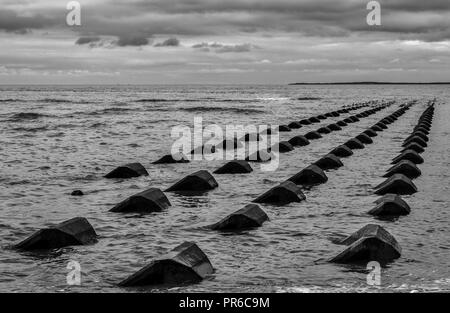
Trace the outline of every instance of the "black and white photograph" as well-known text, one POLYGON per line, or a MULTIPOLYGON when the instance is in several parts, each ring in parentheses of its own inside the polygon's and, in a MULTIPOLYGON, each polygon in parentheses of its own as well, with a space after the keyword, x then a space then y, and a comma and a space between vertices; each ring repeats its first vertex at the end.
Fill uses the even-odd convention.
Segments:
POLYGON ((65 294, 145 294, 154 299, 170 295, 172 308, 204 311, 246 309, 262 312, 278 308, 275 295, 298 296, 302 294, 374 294, 449 293, 450 289, 450 0, 101 0, 0 0, 0 293, 65 294))

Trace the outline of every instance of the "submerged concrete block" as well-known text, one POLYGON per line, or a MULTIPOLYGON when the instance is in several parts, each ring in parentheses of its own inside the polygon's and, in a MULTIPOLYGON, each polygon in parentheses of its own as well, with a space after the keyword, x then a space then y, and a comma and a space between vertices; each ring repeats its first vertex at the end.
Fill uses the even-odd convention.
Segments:
POLYGON ((209 226, 212 230, 231 231, 243 230, 246 229, 259 227, 263 225, 263 223, 269 219, 267 215, 258 205, 254 204, 248 204, 243 208, 231 214, 224 218, 219 222, 209 226))
POLYGON ((306 137, 299 135, 292 138, 288 141, 292 146, 305 146, 310 144, 310 142, 306 137))
POLYGON ((227 163, 218 169, 214 171, 214 174, 240 174, 251 173, 253 170, 248 162, 243 160, 234 160, 227 163))
POLYGON ((312 123, 320 123, 321 121, 316 117, 312 117, 308 119, 310 120, 309 121, 312 123))
POLYGON ((336 155, 332 154, 328 154, 326 155, 314 163, 316 165, 322 169, 323 170, 335 169, 343 166, 343 164, 339 158, 336 155))
POLYGON ((211 190, 218 187, 218 184, 212 175, 207 171, 205 170, 201 170, 187 176, 176 183, 172 186, 165 190, 168 191, 204 191, 211 190))
POLYGON ((302 124, 299 122, 295 121, 288 124, 288 126, 289 128, 294 129, 298 129, 302 127, 302 124))
POLYGON ((72 190, 71 196, 82 196, 84 195, 83 191, 79 190, 74 190, 73 192, 72 190))
POLYGON ((325 115, 319 115, 316 117, 320 120, 324 120, 327 119, 327 116, 325 115))
POLYGON ((339 126, 340 125, 335 124, 330 124, 326 127, 332 131, 339 131, 343 129, 339 126))
POLYGON ((212 154, 216 152, 217 151, 215 146, 209 144, 205 144, 205 145, 194 148, 190 153, 190 154, 195 155, 193 154, 197 155, 212 154))
POLYGON ((294 147, 287 141, 282 141, 272 146, 272 149, 275 149, 279 151, 277 152, 284 153, 289 152, 294 150, 294 147))
POLYGON ((365 146, 359 140, 355 138, 348 140, 344 145, 353 150, 356 149, 364 149, 365 146))
POLYGON ((377 134, 374 130, 370 129, 366 129, 368 130, 363 131, 363 133, 370 137, 372 137, 372 138, 377 136, 377 134))
POLYGON ((172 250, 165 256, 152 262, 126 279, 119 283, 119 286, 125 287, 136 286, 167 285, 182 285, 192 283, 198 283, 208 276, 212 274, 214 270, 208 258, 200 248, 194 242, 185 242, 172 250))
POLYGON ((287 125, 279 125, 278 130, 280 132, 290 132, 291 130, 291 128, 287 125))
POLYGON ((147 171, 142 164, 138 163, 130 163, 125 165, 124 165, 117 168, 113 170, 109 173, 105 175, 105 178, 121 178, 123 179, 128 178, 132 178, 142 176, 148 176, 148 172, 147 171))
POLYGON ((348 245, 346 249, 330 260, 330 262, 339 263, 361 263, 366 264, 370 261, 377 261, 383 264, 388 263, 400 257, 401 255, 401 247, 393 236, 383 228, 381 226, 373 224, 369 224, 364 227, 343 241, 342 243, 348 245))
POLYGON ((410 213, 411 209, 407 203, 398 195, 394 194, 387 194, 382 197, 375 202, 376 206, 369 211, 368 214, 376 216, 394 216, 407 215, 410 213))
POLYGON ((414 136, 410 138, 404 141, 405 142, 401 145, 404 147, 411 143, 415 143, 423 147, 427 147, 427 143, 421 138, 418 136, 414 136))
POLYGON ((158 160, 152 163, 153 164, 168 164, 183 163, 187 163, 191 162, 187 159, 186 155, 185 157, 182 153, 178 153, 174 154, 169 154, 164 156, 158 160))
POLYGON ((419 137, 426 142, 430 141, 429 140, 428 135, 427 135, 424 133, 420 131, 414 131, 409 137, 405 139, 405 141, 410 139, 416 136, 419 137))
POLYGON ((421 164, 425 161, 424 160, 416 151, 412 150, 405 150, 398 156, 393 159, 391 164, 395 164, 403 160, 408 160, 414 163, 415 164, 421 164))
POLYGON ((426 150, 424 148, 416 143, 411 143, 404 147, 404 149, 400 152, 403 152, 407 150, 412 150, 418 153, 422 153, 426 150))
POLYGON ((402 160, 387 170, 387 173, 382 177, 389 177, 395 174, 402 174, 411 179, 417 178, 421 175, 421 171, 420 170, 415 164, 408 160, 402 160))
POLYGON ((315 185, 322 184, 328 181, 328 178, 325 173, 321 168, 316 165, 312 164, 290 178, 288 180, 298 185, 309 186, 315 185))
POLYGON ((298 122, 302 125, 310 125, 313 123, 307 119, 302 119, 302 120, 298 122))
POLYGON ((122 212, 120 213, 139 212, 144 213, 159 212, 163 210, 168 208, 171 204, 165 195, 160 189, 156 188, 151 188, 144 191, 134 195, 130 197, 113 207, 109 212, 122 212))
POLYGON ((379 185, 375 187, 375 194, 384 195, 389 193, 401 195, 408 195, 413 194, 417 192, 417 188, 414 184, 409 178, 402 174, 394 174, 385 181, 379 185))
POLYGON ((16 249, 25 250, 50 249, 62 248, 62 247, 78 245, 84 245, 96 242, 97 235, 91 224, 90 224, 86 218, 76 217, 51 227, 40 230, 36 232, 26 239, 14 246, 16 249))
POLYGON ((328 134, 332 132, 333 131, 329 128, 325 126, 326 127, 322 127, 317 130, 318 133, 323 134, 328 134))
POLYGON ((337 124, 337 125, 341 127, 344 127, 348 125, 349 124, 342 120, 335 123, 337 124))
POLYGON ((284 205, 293 202, 300 202, 306 199, 305 195, 297 185, 290 181, 286 181, 271 189, 251 202, 258 203, 263 203, 279 205, 284 205))
POLYGON ((217 145, 215 147, 223 150, 234 150, 240 148, 244 147, 243 146, 242 142, 240 141, 236 138, 232 139, 226 139, 217 145))
POLYGON ((357 139, 364 144, 372 144, 373 142, 373 140, 367 135, 363 133, 360 134, 355 137, 357 139))
POLYGON ((383 131, 383 128, 379 127, 381 126, 375 125, 369 128, 371 129, 371 130, 376 132, 380 132, 383 131))
POLYGON ((379 122, 374 125, 377 126, 383 129, 383 130, 388 128, 383 122, 379 122))
POLYGON ((352 155, 353 155, 353 151, 349 148, 346 146, 342 145, 333 149, 330 153, 335 155, 338 157, 348 157, 352 155))
POLYGON ((308 132, 305 136, 308 140, 313 140, 322 138, 322 137, 319 133, 315 131, 310 131, 312 132, 308 132))

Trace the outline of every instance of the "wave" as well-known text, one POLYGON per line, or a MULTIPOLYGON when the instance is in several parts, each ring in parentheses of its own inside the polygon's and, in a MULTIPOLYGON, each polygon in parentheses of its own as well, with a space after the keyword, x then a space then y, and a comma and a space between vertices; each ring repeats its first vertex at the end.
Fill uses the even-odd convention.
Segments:
POLYGON ((20 127, 14 128, 11 130, 18 132, 37 132, 49 130, 47 126, 43 126, 41 127, 20 127))
POLYGON ((0 103, 5 102, 18 102, 25 101, 27 100, 15 99, 10 98, 8 99, 0 99, 0 103))

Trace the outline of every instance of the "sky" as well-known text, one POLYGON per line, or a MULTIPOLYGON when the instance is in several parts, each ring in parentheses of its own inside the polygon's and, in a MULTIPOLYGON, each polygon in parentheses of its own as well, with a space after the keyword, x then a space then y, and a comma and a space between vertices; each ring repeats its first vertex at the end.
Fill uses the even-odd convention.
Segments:
POLYGON ((81 25, 67 26, 66 17, 70 11, 66 7, 70 0, 0 0, 0 84, 235 84, 284 84, 294 82, 394 81, 415 82, 450 81, 450 0, 381 0, 381 25, 368 26, 366 18, 369 13, 367 0, 81 0, 81 25))

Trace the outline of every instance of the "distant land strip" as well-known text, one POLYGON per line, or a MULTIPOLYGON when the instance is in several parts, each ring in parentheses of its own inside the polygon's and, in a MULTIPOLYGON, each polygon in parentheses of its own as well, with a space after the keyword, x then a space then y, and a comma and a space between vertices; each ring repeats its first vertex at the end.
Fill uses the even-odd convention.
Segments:
POLYGON ((289 85, 446 85, 450 84, 450 82, 308 82, 304 83, 289 83, 289 85))

